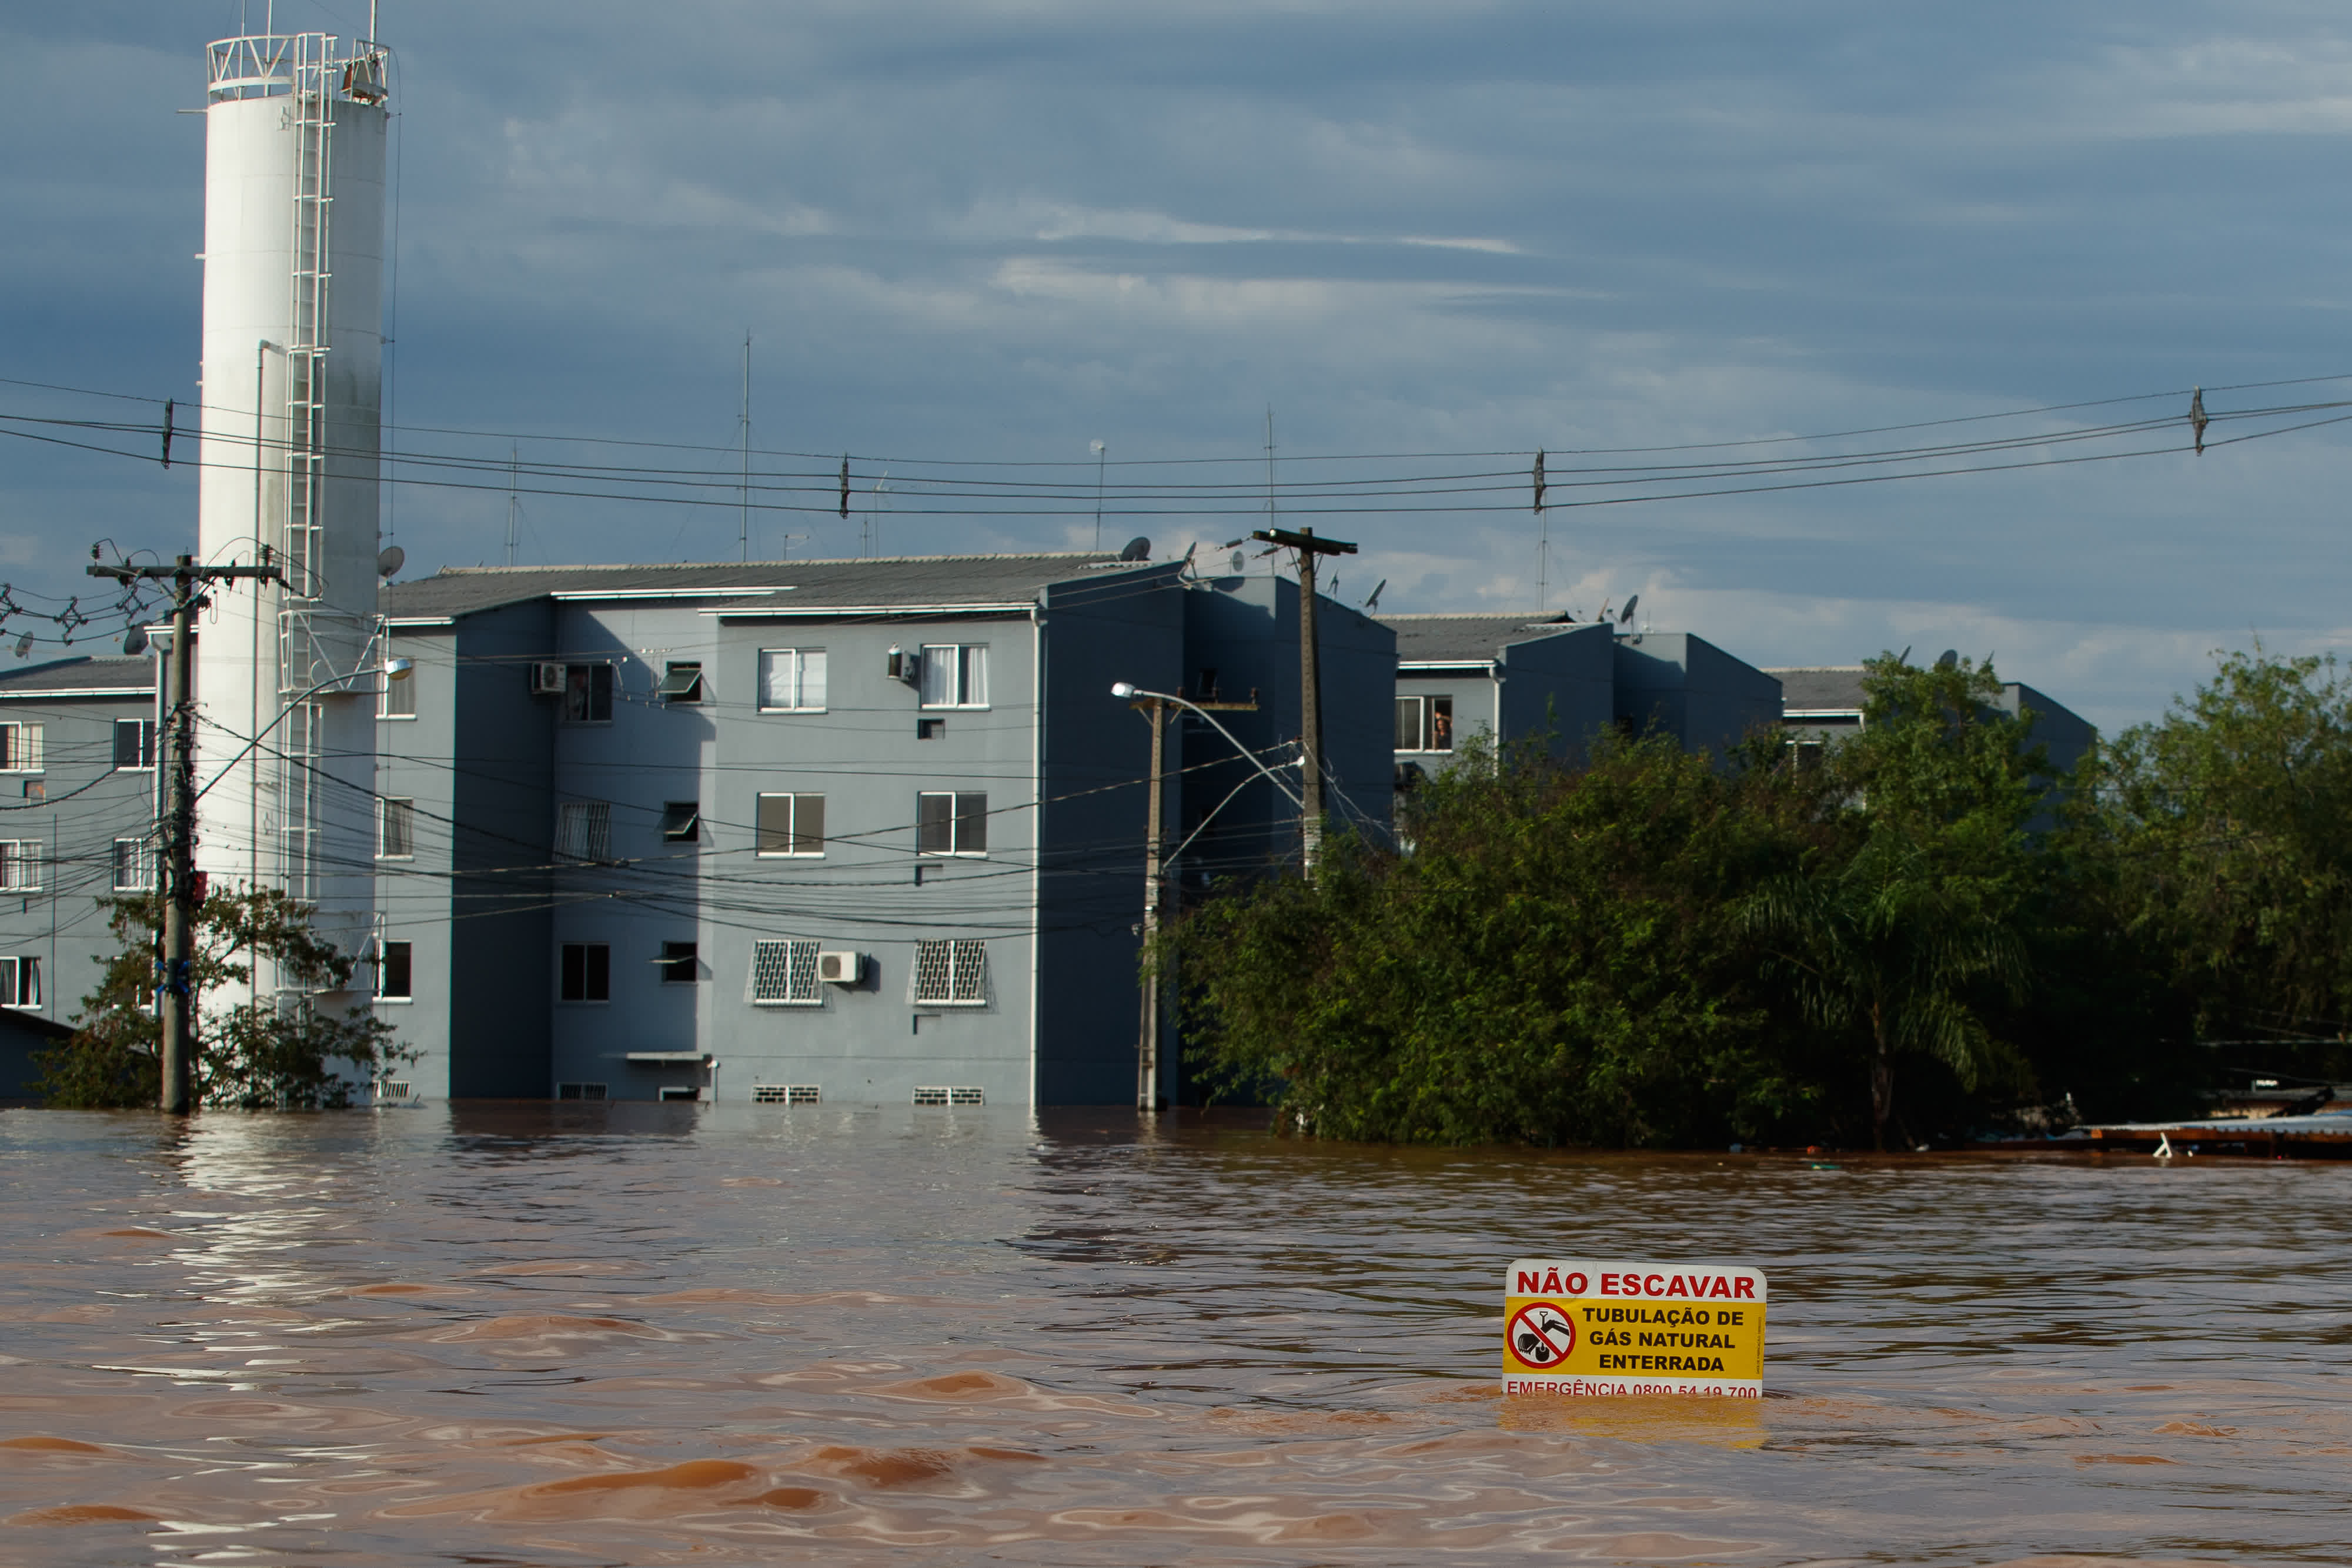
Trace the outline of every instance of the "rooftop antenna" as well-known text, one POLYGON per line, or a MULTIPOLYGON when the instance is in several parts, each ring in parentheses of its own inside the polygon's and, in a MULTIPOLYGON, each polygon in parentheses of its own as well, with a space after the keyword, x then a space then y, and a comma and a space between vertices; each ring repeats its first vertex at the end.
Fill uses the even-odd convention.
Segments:
POLYGON ((872 500, 868 508, 865 526, 864 552, 870 558, 878 551, 878 516, 883 507, 887 486, 887 469, 883 469, 872 487, 872 500))
MULTIPOLYGON (((1276 523, 1274 413, 1270 402, 1265 413, 1266 509, 1268 531, 1274 530, 1276 523)), ((1277 566, 1269 565, 1269 576, 1278 576, 1277 566)), ((1265 553, 1269 558, 1276 552, 1270 549, 1265 553)))
POLYGON ((1097 458, 1097 496, 1095 512, 1094 549, 1098 552, 1100 549, 1100 527, 1103 510, 1105 473, 1107 463, 1107 442, 1095 438, 1091 443, 1091 449, 1097 458))
POLYGON ((743 347, 743 368, 740 419, 741 463, 741 503, 740 541, 742 562, 749 563, 749 445, 751 436, 751 335, 747 329, 743 347))
POLYGON ((519 460, 519 442, 510 447, 509 506, 508 513, 505 542, 506 549, 506 565, 510 568, 516 565, 517 538, 517 527, 519 509, 519 494, 517 488, 519 460))
POLYGON ((1538 612, 1548 611, 1548 513, 1545 501, 1547 488, 1545 451, 1540 448, 1535 457, 1532 471, 1532 508, 1538 516, 1539 522, 1538 559, 1538 612))

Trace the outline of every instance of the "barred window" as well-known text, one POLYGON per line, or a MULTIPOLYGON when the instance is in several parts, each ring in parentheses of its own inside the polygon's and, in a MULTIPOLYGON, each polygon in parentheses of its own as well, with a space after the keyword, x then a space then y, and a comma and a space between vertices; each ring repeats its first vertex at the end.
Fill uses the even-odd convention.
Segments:
POLYGON ((112 852, 112 889, 118 892, 152 892, 155 880, 153 848, 147 840, 139 838, 114 839, 112 852))
POLYGON ((985 792, 918 792, 918 854, 981 856, 986 854, 988 810, 985 792))
POLYGON ((795 1105, 803 1104, 816 1104, 821 1103, 821 1086, 806 1084, 758 1084, 753 1087, 752 1099, 754 1103, 795 1105))
POLYGON ((556 846, 557 854, 576 860, 599 861, 610 859, 610 803, 600 801, 566 802, 560 806, 556 846))
POLYGON ((568 1101, 604 1101, 607 1097, 607 1085, 601 1082, 562 1082, 558 1085, 558 1099, 568 1101))
POLYGON ((756 853, 761 856, 816 856, 824 853, 824 796, 818 794, 759 794, 756 803, 756 853))
POLYGON ((924 940, 917 943, 912 1000, 920 1005, 979 1006, 987 1002, 986 942, 977 939, 924 940))
POLYGON ((38 891, 43 885, 43 845, 40 841, 0 841, 0 891, 14 892, 38 891))
POLYGON ((756 1006, 822 1005, 823 997, 818 978, 819 941, 764 939, 753 943, 751 999, 756 1006))

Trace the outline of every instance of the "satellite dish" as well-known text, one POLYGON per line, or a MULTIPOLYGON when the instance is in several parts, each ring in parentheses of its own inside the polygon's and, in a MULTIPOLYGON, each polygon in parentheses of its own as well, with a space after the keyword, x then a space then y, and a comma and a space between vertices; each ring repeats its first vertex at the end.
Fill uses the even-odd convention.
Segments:
POLYGON ((1148 537, 1139 536, 1129 540, 1118 558, 1122 562, 1142 562, 1150 559, 1151 543, 1148 537))
POLYGON ((1244 552, 1234 549, 1230 558, 1231 571, 1235 575, 1242 575, 1245 570, 1245 558, 1244 552))
POLYGON ((1937 657, 1934 667, 1941 672, 1954 669, 1958 662, 1958 654, 1955 649, 1947 649, 1937 657))
POLYGON ((404 549, 395 544, 382 549, 377 561, 377 570, 381 578, 388 579, 395 575, 404 564, 405 557, 404 549))
POLYGON ((1620 624, 1630 624, 1633 620, 1640 595, 1636 593, 1629 597, 1619 618, 1620 624))
POLYGON ((127 629, 122 643, 122 650, 125 656, 135 657, 144 653, 149 646, 150 639, 143 624, 133 624, 127 629))
POLYGON ((1375 611, 1380 598, 1386 586, 1387 580, 1383 577, 1376 586, 1365 602, 1364 609, 1368 613, 1375 611))

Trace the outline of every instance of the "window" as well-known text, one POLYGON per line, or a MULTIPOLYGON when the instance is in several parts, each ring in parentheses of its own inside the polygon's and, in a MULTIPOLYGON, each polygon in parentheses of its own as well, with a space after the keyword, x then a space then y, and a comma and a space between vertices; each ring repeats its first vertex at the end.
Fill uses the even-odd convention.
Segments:
POLYGON ((983 793, 919 792, 918 798, 918 852, 921 854, 982 856, 987 852, 987 796, 983 793))
POLYGON ((756 853, 761 856, 816 856, 824 853, 824 796, 814 794, 760 794, 756 805, 756 853))
POLYGON ((1454 699, 1449 695, 1416 696, 1399 696, 1395 702, 1395 750, 1448 752, 1454 748, 1454 699))
POLYGON ((112 766, 118 769, 149 769, 155 765, 156 726, 153 720, 124 719, 113 723, 112 766))
POLYGON ((413 669, 410 673, 398 678, 386 677, 380 695, 379 718, 412 719, 416 716, 416 695, 417 680, 413 669))
POLYGON ((915 959, 912 1002, 920 1005, 982 1006, 987 1002, 986 943, 976 939, 918 941, 915 959))
POLYGON ((563 802, 559 809, 555 849, 558 855, 583 861, 603 861, 610 859, 610 804, 603 801, 563 802))
POLYGON ((826 706, 826 654, 823 649, 772 649, 760 652, 759 682, 759 707, 765 712, 822 711, 826 706))
POLYGON ((35 956, 0 957, 0 1007, 36 1009, 41 1006, 40 961, 35 956))
POLYGON ((700 1099, 700 1089, 695 1086, 666 1085, 658 1090, 658 1099, 663 1102, 695 1102, 700 1099))
POLYGON ((821 943, 812 940, 756 940, 753 945, 750 998, 754 1005, 821 1005, 824 1000, 818 979, 818 957, 821 943))
POLYGON ((1811 772, 1822 765, 1826 749, 1824 741, 1818 737, 1791 739, 1787 744, 1798 772, 1811 772))
POLYGON ((610 998, 610 947, 604 943, 567 943, 561 946, 560 1000, 573 1002, 608 1002, 610 998))
POLYGON ((413 1000, 413 944, 408 941, 384 941, 381 946, 377 967, 378 976, 377 997, 388 1000, 413 1000))
POLYGON ((9 722, 0 724, 0 772, 38 772, 43 770, 43 726, 38 724, 9 722))
POLYGON ((607 1086, 601 1082, 562 1082, 557 1085, 557 1099, 564 1101, 604 1101, 607 1097, 607 1086))
POLYGON ((988 705, 987 646, 983 644, 927 645, 921 649, 920 705, 925 707, 984 707, 988 705))
POLYGON ((758 1104, 815 1104, 821 1103, 820 1086, 805 1084, 758 1084, 753 1087, 752 1101, 758 1104))
POLYGON ((42 887, 43 854, 44 844, 38 841, 0 841, 0 892, 36 892, 42 887))
POLYGON ((702 666, 699 662, 673 662, 667 664, 657 695, 667 704, 686 706, 701 704, 704 700, 703 692, 702 666))
POLYGON ((117 892, 152 892, 155 878, 154 858, 152 846, 146 839, 132 838, 113 840, 111 886, 117 892))
POLYGON ((661 837, 667 842, 698 842, 698 802, 690 801, 665 803, 660 822, 661 837))
POLYGON ((385 1079, 380 1082, 379 1097, 387 1100, 404 1100, 413 1096, 413 1084, 407 1081, 385 1079))
POLYGON ((913 1103, 917 1106, 951 1106, 963 1105, 977 1106, 984 1104, 984 1090, 978 1086, 917 1086, 913 1092, 913 1103))
POLYGON ((568 723, 606 723, 612 719, 614 669, 610 664, 567 664, 562 716, 568 723))
POLYGON ((383 798, 379 800, 379 840, 378 857, 383 859, 408 859, 414 857, 414 835, 415 804, 413 799, 383 798))
POLYGON ((939 738, 944 735, 946 720, 942 718, 929 717, 919 717, 916 729, 917 737, 919 741, 939 738))
POLYGON ((661 953, 657 962, 661 984, 691 985, 698 978, 696 942, 688 941, 664 941, 661 945, 661 953))

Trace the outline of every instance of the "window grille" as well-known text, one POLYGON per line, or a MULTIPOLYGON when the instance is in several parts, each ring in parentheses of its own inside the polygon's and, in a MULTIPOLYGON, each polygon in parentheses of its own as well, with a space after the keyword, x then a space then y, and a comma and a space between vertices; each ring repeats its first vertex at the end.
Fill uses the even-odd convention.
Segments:
POLYGON ((562 716, 569 723, 605 723, 612 719, 614 669, 610 664, 567 664, 562 716))
POLYGON ((36 1009, 41 1006, 40 961, 37 956, 0 957, 0 1007, 36 1009))
POLYGON ((112 847, 112 889, 118 892, 147 892, 152 890, 155 883, 155 867, 153 847, 146 839, 115 839, 112 847))
POLYGON ((555 850, 559 855, 580 861, 603 861, 610 859, 610 803, 601 801, 565 802, 560 806, 555 850))
POLYGON ((920 706, 924 707, 984 707, 988 706, 988 646, 984 644, 926 645, 921 650, 920 706))
POLYGON ((383 1080, 380 1089, 380 1098, 388 1100, 410 1098, 414 1090, 410 1082, 398 1080, 383 1080))
POLYGON ((0 891, 12 892, 38 891, 43 885, 43 844, 38 841, 0 841, 0 891))
POLYGON ((756 802, 756 853, 761 856, 815 856, 824 854, 825 797, 820 794, 760 794, 756 802))
POLYGON ((751 1001, 757 1005, 822 1005, 824 998, 818 977, 818 956, 822 944, 815 940, 762 939, 753 943, 751 1001))
POLYGON ((988 797, 982 792, 919 792, 917 808, 918 853, 922 854, 980 856, 987 852, 988 797))
POLYGON ((917 1086, 913 1092, 913 1103, 917 1106, 979 1106, 984 1104, 984 1092, 980 1086, 917 1086))
POLYGON ((156 726, 153 720, 125 719, 114 721, 113 728, 112 766, 117 769, 148 769, 155 766, 156 726))
POLYGON ((925 940, 917 942, 912 1001, 921 1005, 981 1006, 987 1002, 986 943, 979 939, 925 940))
POLYGON ((827 659, 824 649, 767 649, 759 653, 759 706, 762 712, 805 712, 824 710, 827 701, 827 659))
POLYGON ((379 858, 391 859, 414 858, 414 799, 388 798, 379 800, 379 858))
POLYGON ((558 1085, 557 1099, 566 1101, 604 1101, 607 1097, 607 1085, 601 1082, 562 1082, 558 1085))
POLYGON ((753 1103, 796 1105, 820 1103, 820 1086, 804 1084, 761 1084, 754 1086, 752 1093, 753 1103))
POLYGON ((9 722, 0 724, 0 772, 38 772, 43 770, 44 727, 41 724, 9 722))

